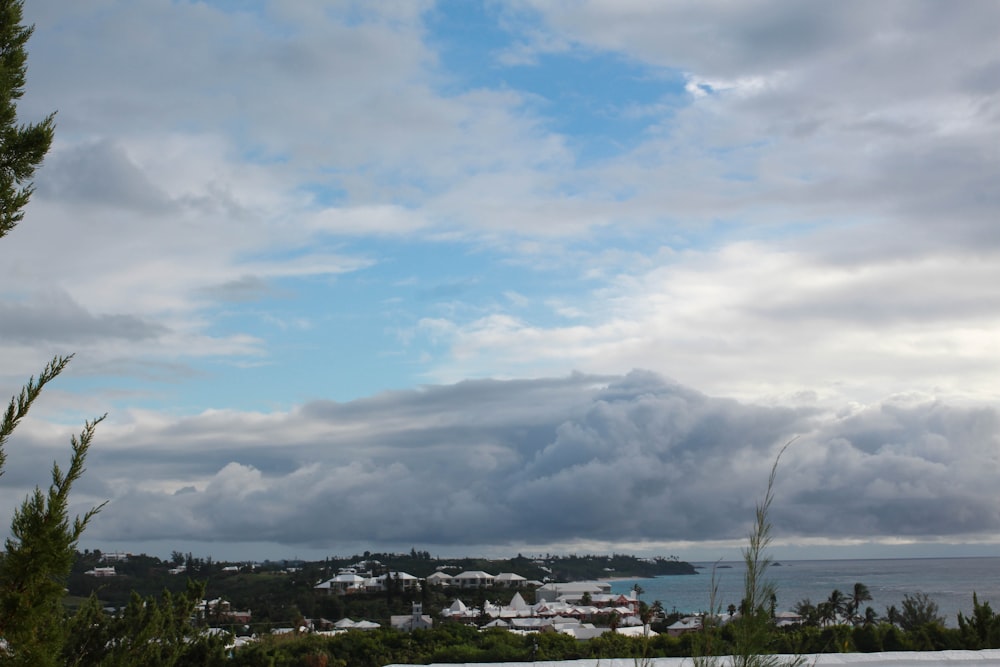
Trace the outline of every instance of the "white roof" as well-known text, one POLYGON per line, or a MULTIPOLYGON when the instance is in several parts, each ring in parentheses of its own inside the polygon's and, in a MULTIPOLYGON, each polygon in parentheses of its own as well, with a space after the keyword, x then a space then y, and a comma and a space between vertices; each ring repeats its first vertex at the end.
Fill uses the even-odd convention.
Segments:
POLYGON ((466 571, 452 577, 455 579, 469 579, 471 580, 494 579, 494 575, 492 575, 483 571, 466 571))
POLYGON ((540 590, 546 591, 551 590, 561 594, 568 594, 589 592, 593 594, 610 593, 611 584, 606 582, 590 581, 579 581, 575 582, 549 583, 542 586, 540 590))
POLYGON ((529 607, 524 599, 520 593, 516 593, 512 598, 508 607, 512 609, 517 611, 528 610, 529 607))
POLYGON ((495 576, 495 581, 527 581, 526 578, 515 573, 501 573, 495 576))

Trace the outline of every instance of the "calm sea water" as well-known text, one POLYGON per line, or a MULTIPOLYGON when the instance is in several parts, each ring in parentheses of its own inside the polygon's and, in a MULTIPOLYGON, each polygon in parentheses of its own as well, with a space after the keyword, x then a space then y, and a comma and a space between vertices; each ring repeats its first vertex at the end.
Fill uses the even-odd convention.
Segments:
MULTIPOLYGON (((811 560, 805 561, 782 561, 768 570, 769 577, 777 586, 778 610, 791 610, 798 601, 808 597, 814 604, 826 600, 834 588, 849 596, 856 581, 867 585, 874 599, 863 606, 872 606, 881 617, 889 605, 899 606, 905 594, 926 593, 936 602, 948 625, 956 627, 958 611, 971 615, 973 591, 977 593, 980 601, 989 601, 995 611, 1000 611, 1000 558, 935 558, 930 559, 811 560)), ((742 595, 744 566, 741 561, 715 563, 693 563, 700 568, 698 575, 621 580, 612 583, 613 592, 626 592, 637 583, 645 590, 640 598, 648 602, 659 600, 667 611, 695 612, 708 609, 713 564, 715 565, 718 588, 717 602, 724 610, 731 603, 738 606, 742 595)))

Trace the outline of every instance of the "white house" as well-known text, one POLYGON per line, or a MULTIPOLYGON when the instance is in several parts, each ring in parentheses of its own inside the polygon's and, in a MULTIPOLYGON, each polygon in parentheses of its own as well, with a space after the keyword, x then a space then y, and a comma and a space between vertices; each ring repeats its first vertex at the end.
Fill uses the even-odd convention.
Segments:
POLYGON ((595 581, 585 581, 581 582, 551 583, 542 586, 536 590, 536 601, 554 601, 561 599, 568 601, 579 601, 585 594, 589 594, 592 599, 595 595, 611 595, 611 584, 607 582, 595 581))
POLYGON ((393 628, 406 631, 411 631, 417 629, 429 629, 433 626, 433 621, 430 616, 423 614, 421 603, 412 603, 412 613, 409 615, 394 615, 390 617, 390 623, 393 628))
POLYGON ((481 571, 466 571, 454 576, 452 580, 453 585, 457 585, 464 589, 471 588, 485 588, 491 586, 495 578, 494 575, 481 571))
POLYGON ((496 586, 502 586, 510 588, 525 586, 528 580, 526 578, 515 573, 500 573, 494 578, 493 583, 496 586))
POLYGON ((444 586, 451 585, 453 577, 450 575, 439 570, 427 576, 425 580, 428 585, 440 585, 444 586))
POLYGON ((386 590, 390 579, 397 586, 401 589, 410 591, 419 589, 420 579, 405 572, 399 571, 380 575, 369 581, 365 586, 370 590, 381 591, 386 590))
POLYGON ((313 588, 316 590, 324 590, 331 594, 344 594, 360 590, 364 590, 366 579, 355 574, 338 574, 338 575, 324 582, 318 584, 313 588))

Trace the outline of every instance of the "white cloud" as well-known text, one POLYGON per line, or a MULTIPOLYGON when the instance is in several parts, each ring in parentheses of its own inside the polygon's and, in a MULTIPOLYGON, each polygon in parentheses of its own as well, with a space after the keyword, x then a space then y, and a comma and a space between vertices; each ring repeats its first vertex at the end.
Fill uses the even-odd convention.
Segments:
POLYGON ((633 275, 621 274, 615 282, 581 298, 579 307, 587 309, 584 323, 542 326, 501 312, 468 321, 425 321, 422 326, 439 343, 450 342, 452 354, 435 367, 437 377, 450 379, 479 375, 499 366, 516 375, 543 367, 563 373, 575 367, 607 374, 624 367, 651 367, 705 390, 757 400, 802 391, 821 391, 825 398, 843 402, 857 396, 869 401, 901 391, 993 401, 996 397, 993 377, 1000 364, 993 340, 1000 323, 990 286, 1000 279, 993 259, 972 260, 963 255, 866 263, 862 267, 829 262, 804 247, 778 251, 762 244, 735 244, 713 252, 690 252, 671 256, 661 265, 633 275))

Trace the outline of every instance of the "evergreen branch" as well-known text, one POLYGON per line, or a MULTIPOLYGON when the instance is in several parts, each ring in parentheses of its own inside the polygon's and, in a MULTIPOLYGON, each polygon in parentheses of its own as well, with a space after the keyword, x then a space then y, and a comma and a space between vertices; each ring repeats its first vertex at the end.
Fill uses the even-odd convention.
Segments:
POLYGON ((31 377, 18 395, 12 397, 0 425, 0 475, 2 475, 6 457, 3 447, 7 440, 23 417, 27 414, 32 404, 40 394, 45 385, 61 373, 74 355, 56 356, 44 368, 37 378, 31 377))

